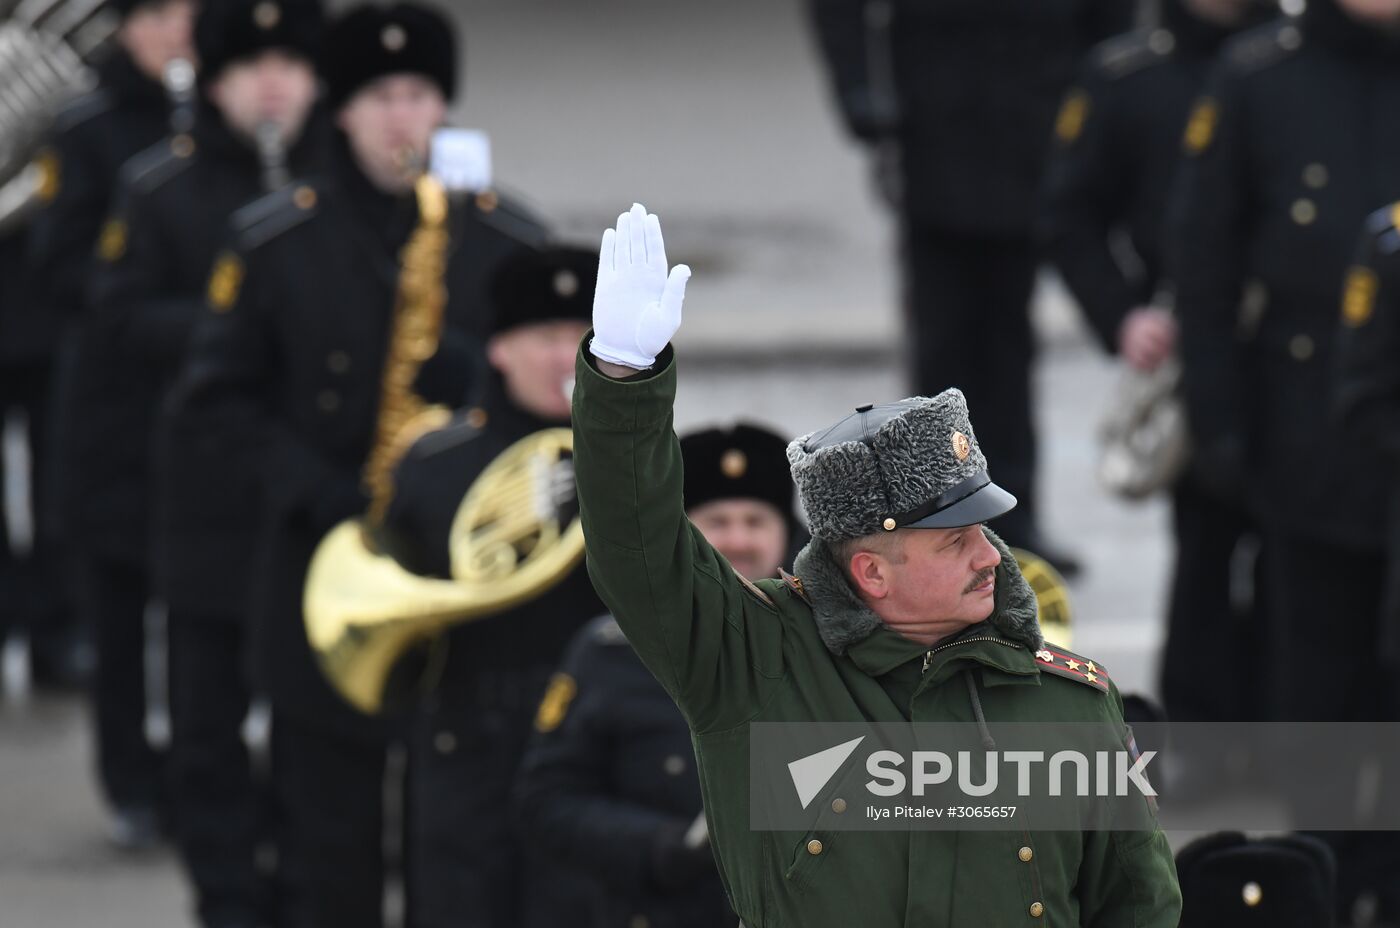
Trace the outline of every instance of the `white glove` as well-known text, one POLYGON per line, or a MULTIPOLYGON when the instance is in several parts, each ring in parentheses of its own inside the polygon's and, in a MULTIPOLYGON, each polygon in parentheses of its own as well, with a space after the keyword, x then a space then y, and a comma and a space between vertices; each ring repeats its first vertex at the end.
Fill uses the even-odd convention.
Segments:
POLYGON ((629 212, 620 215, 615 229, 608 229, 603 235, 593 309, 594 336, 590 343, 590 351, 597 359, 640 370, 649 369, 679 328, 686 284, 692 273, 686 265, 678 265, 669 272, 659 219, 635 203, 629 212))

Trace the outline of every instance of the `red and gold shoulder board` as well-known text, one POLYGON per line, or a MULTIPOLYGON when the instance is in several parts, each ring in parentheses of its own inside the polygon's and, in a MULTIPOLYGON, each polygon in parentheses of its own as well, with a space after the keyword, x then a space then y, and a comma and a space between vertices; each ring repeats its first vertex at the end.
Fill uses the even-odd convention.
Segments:
POLYGON ((1035 654, 1037 665, 1041 671, 1050 673, 1088 685, 1102 692, 1107 692, 1109 688, 1110 678, 1106 669, 1096 662, 1047 642, 1035 654))

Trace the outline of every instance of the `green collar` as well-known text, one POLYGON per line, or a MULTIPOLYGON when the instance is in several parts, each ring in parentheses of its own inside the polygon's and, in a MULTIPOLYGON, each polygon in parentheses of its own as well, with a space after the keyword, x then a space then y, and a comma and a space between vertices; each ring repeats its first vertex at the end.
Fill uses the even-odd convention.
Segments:
POLYGON ((1038 683, 1039 673, 1032 653, 1024 644, 1007 638, 988 622, 983 621, 928 648, 908 639, 886 626, 878 627, 866 637, 848 647, 846 654, 863 672, 873 677, 880 677, 913 660, 928 661, 921 674, 930 685, 936 685, 953 674, 961 662, 974 661, 996 672, 983 674, 983 684, 987 686, 1022 683, 1038 683))

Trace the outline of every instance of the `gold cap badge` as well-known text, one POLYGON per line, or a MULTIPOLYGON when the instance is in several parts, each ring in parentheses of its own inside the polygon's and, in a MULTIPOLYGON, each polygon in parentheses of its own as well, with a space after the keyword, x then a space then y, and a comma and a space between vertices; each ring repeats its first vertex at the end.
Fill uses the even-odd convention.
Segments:
POLYGON ((407 34, 402 26, 395 24, 390 24, 383 29, 380 36, 383 47, 388 51, 394 53, 403 50, 407 42, 407 34))
POLYGON ((720 462, 720 469, 723 474, 730 479, 738 479, 744 475, 747 469, 748 463, 745 453, 738 449, 729 449, 722 456, 720 462))
POLYGON ((971 453, 971 444, 968 436, 960 432, 956 431, 952 434, 951 441, 952 448, 955 455, 959 461, 965 461, 971 453))
POLYGON ((277 27, 282 17, 282 12, 278 4, 269 0, 264 0, 256 5, 253 10, 253 20, 256 26, 265 31, 269 31, 277 27))
POLYGON ((562 298, 568 298, 574 296, 578 291, 580 282, 576 274, 572 271, 565 269, 557 272, 554 277, 553 284, 556 295, 562 298))

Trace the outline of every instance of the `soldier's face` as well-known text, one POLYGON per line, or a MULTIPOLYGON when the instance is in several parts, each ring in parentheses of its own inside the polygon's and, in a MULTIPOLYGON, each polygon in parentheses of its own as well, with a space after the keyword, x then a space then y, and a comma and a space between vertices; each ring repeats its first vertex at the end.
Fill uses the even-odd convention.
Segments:
POLYGON ((1400 26, 1400 0, 1338 0, 1339 5, 1349 16, 1365 24, 1392 29, 1400 26))
POLYGON ((720 499, 686 510, 690 520, 701 532, 709 543, 724 556, 739 574, 751 580, 775 576, 784 561, 788 539, 787 525, 781 513, 769 503, 750 499, 720 499))
POLYGON ((193 27, 198 8, 194 0, 158 0, 139 5, 126 17, 118 33, 118 41, 126 51, 139 71, 152 80, 160 80, 166 65, 177 58, 195 63, 196 57, 193 45, 193 27))
POLYGON ((507 394, 516 405, 539 418, 552 421, 566 421, 569 417, 575 359, 579 344, 589 325, 583 321, 559 320, 519 326, 493 336, 488 344, 488 359, 503 379, 507 394))
POLYGON ((317 95, 316 75, 312 66, 304 57, 277 49, 269 49, 256 55, 235 61, 224 67, 208 87, 209 100, 218 108, 227 124, 239 134, 252 138, 263 123, 277 125, 283 144, 290 144, 298 136, 317 95))
POLYGON ((1000 554, 977 525, 951 529, 905 529, 899 531, 897 553, 858 555, 852 558, 851 575, 869 605, 885 623, 908 639, 928 645, 988 617, 994 608, 995 569, 1000 562, 1000 554))
POLYGON ((356 92, 339 111, 336 122, 346 134, 359 167, 375 185, 386 192, 404 192, 411 188, 418 173, 425 169, 432 134, 444 121, 446 114, 445 100, 437 85, 426 78, 415 74, 390 74, 371 82, 356 92))

